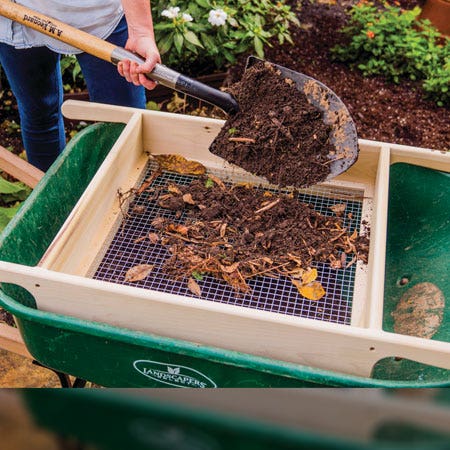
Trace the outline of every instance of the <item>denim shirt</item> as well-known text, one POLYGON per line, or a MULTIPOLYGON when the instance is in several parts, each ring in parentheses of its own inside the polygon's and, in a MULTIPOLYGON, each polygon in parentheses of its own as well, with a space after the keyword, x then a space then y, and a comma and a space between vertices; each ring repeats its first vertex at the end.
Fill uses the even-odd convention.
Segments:
MULTIPOLYGON (((109 0, 105 1, 93 0, 20 0, 14 2, 46 15, 59 20, 76 28, 94 35, 103 39, 107 38, 114 30, 123 16, 123 9, 120 0, 109 0)), ((0 16, 0 41, 13 46, 18 49, 25 48, 46 46, 57 53, 70 54, 80 53, 80 50, 18 23, 0 16)))

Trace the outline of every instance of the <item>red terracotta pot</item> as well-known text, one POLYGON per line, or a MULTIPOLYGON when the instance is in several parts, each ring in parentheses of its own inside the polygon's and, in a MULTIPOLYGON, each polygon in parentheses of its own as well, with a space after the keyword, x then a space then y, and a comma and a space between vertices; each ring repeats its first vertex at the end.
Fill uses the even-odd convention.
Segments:
POLYGON ((450 36, 450 0, 426 0, 421 13, 418 18, 421 19, 429 19, 432 24, 444 35, 450 36))

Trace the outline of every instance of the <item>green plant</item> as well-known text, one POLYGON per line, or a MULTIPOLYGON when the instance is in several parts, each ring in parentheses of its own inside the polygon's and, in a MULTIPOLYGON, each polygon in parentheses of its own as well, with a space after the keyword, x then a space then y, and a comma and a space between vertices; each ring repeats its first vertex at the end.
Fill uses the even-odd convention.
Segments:
POLYGON ((448 104, 450 99, 448 88, 450 80, 450 40, 439 33, 428 20, 417 21, 417 17, 420 12, 418 7, 411 10, 403 10, 397 7, 390 6, 380 9, 370 3, 359 3, 350 10, 350 24, 341 30, 350 41, 346 44, 337 46, 332 49, 332 54, 335 59, 350 63, 360 69, 365 76, 376 75, 382 75, 396 83, 406 78, 413 80, 423 80, 423 90, 441 106, 448 104))
POLYGON ((166 64, 173 67, 186 68, 193 64, 200 65, 212 64, 215 69, 223 69, 229 64, 235 63, 238 55, 250 51, 255 52, 259 57, 264 57, 264 48, 271 45, 270 39, 276 37, 281 45, 286 41, 293 43, 290 32, 290 25, 299 25, 298 19, 290 7, 282 0, 275 2, 267 0, 166 0, 152 2, 156 38, 160 52, 166 64))
POLYGON ((73 92, 77 90, 85 89, 85 82, 81 70, 81 68, 75 56, 73 55, 65 55, 61 57, 60 65, 63 82, 63 87, 65 92, 73 92))
POLYGON ((447 60, 445 65, 436 69, 433 77, 430 77, 424 80, 423 85, 424 90, 428 93, 431 98, 435 99, 435 100, 439 106, 442 106, 450 104, 450 94, 449 90, 450 84, 450 58, 447 57, 447 60))
POLYGON ((0 176, 0 230, 1 232, 16 213, 22 204, 22 203, 28 196, 31 192, 30 188, 20 182, 11 182, 0 176))

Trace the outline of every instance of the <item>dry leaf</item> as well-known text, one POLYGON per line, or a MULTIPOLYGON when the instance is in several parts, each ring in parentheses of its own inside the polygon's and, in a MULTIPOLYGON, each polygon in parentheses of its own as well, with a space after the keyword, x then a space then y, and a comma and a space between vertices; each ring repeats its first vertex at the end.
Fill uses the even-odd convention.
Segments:
POLYGON ((312 281, 316 280, 316 279, 318 275, 317 269, 313 268, 314 269, 308 269, 302 276, 302 283, 305 285, 312 282, 312 281))
POLYGON ((154 265, 145 264, 141 264, 133 267, 128 270, 125 275, 125 281, 128 282, 134 282, 142 280, 146 278, 154 268, 154 265))
MULTIPOLYGON (((330 260, 330 267, 333 269, 341 269, 342 267, 342 263, 340 259, 334 259, 330 260)), ((331 254, 330 256, 332 256, 331 254)))
POLYGON ((201 289, 198 283, 193 278, 189 278, 187 285, 189 290, 195 295, 200 297, 201 295, 201 289))
POLYGON ((168 192, 173 193, 180 195, 182 194, 182 191, 174 184, 169 184, 167 187, 168 192))
POLYGON ((202 175, 206 173, 205 167, 199 163, 194 161, 190 161, 180 155, 155 155, 154 157, 157 161, 161 169, 175 172, 181 174, 202 175))
POLYGON ((316 281, 315 280, 317 276, 317 269, 310 269, 302 275, 302 281, 291 279, 292 283, 296 286, 300 294, 306 298, 310 300, 316 301, 322 298, 326 293, 320 282, 316 281))
POLYGON ((306 298, 310 300, 316 301, 321 299, 325 294, 326 293, 324 289, 321 284, 317 281, 314 281, 306 285, 297 286, 298 288, 299 293, 306 298))
POLYGON ((335 204, 329 207, 329 209, 338 215, 342 214, 345 210, 347 206, 347 204, 343 203, 339 204, 335 204))
POLYGON ((174 232, 180 234, 184 236, 187 236, 189 229, 189 228, 184 225, 178 224, 169 224, 167 230, 171 232, 174 232))
POLYGON ((164 227, 166 223, 166 219, 160 216, 157 216, 151 223, 151 225, 155 228, 160 230, 164 227))
POLYGON ((196 205, 195 201, 193 199, 191 194, 189 193, 182 195, 182 197, 183 201, 188 204, 192 205, 196 205))
POLYGON ((132 213, 141 214, 145 213, 146 209, 146 207, 142 205, 134 205, 132 209, 132 213))
POLYGON ((240 263, 238 262, 237 262, 227 266, 225 266, 220 264, 220 269, 224 272, 230 274, 236 271, 237 270, 240 263))
POLYGON ((293 278, 297 278, 297 279, 301 278, 304 274, 305 270, 301 268, 297 268, 287 273, 293 278))
POLYGON ((150 232, 148 235, 148 238, 152 244, 154 244, 158 243, 160 239, 158 235, 158 234, 150 232))
POLYGON ((224 237, 226 233, 227 225, 226 221, 225 223, 221 224, 220 228, 220 232, 219 233, 221 238, 225 238, 224 237))
POLYGON ((222 181, 222 180, 215 176, 211 174, 208 174, 209 179, 210 179, 219 186, 222 190, 226 190, 226 186, 225 185, 222 181))
POLYGON ((300 28, 304 30, 308 30, 312 28, 313 26, 312 24, 308 23, 302 23, 301 25, 300 23, 300 28))
POLYGON ((297 263, 298 266, 301 266, 302 264, 302 262, 300 258, 293 254, 289 253, 288 254, 288 258, 296 263, 297 263))

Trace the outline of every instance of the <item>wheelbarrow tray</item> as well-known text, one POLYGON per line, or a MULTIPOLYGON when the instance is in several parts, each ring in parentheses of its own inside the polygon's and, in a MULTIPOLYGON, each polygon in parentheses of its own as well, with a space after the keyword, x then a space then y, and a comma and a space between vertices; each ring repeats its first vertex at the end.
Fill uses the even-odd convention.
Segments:
MULTIPOLYGON (((174 337, 174 333, 153 332, 133 329, 133 325, 112 325, 111 312, 106 306, 103 318, 81 314, 73 310, 66 313, 37 309, 35 298, 29 292, 40 288, 40 278, 27 277, 38 264, 47 264, 46 271, 57 279, 61 276, 80 281, 80 303, 85 305, 90 299, 81 293, 84 288, 91 289, 91 280, 71 274, 71 268, 55 269, 59 264, 67 262, 70 266, 76 258, 66 232, 75 219, 89 218, 76 213, 86 207, 86 198, 96 190, 92 188, 114 167, 120 172, 120 165, 111 166, 111 155, 126 142, 140 146, 142 142, 170 140, 172 152, 177 153, 184 147, 188 155, 194 146, 196 159, 208 158, 204 144, 220 129, 220 121, 149 112, 70 103, 65 108, 73 118, 92 119, 92 107, 96 110, 96 120, 126 122, 127 126, 116 124, 97 124, 89 127, 73 139, 1 236, 1 260, 12 262, 17 275, 33 280, 34 285, 26 285, 27 289, 4 284, 0 304, 14 315, 29 351, 41 364, 108 386, 150 386, 173 385, 151 375, 164 373, 171 369, 185 374, 184 382, 203 387, 214 386, 298 386, 321 385, 366 386, 425 386, 446 385, 450 383, 449 371, 443 368, 439 357, 448 358, 448 306, 442 326, 432 341, 399 335, 399 341, 411 349, 409 358, 398 359, 396 353, 378 362, 377 349, 369 355, 376 363, 370 377, 355 376, 340 370, 324 370, 320 365, 324 355, 311 358, 312 364, 304 364, 301 354, 296 362, 241 350, 203 343, 198 340, 174 337), (425 362, 431 353, 433 365, 413 362, 416 343, 425 362), (72 258, 60 258, 67 250, 72 258), (168 123, 166 130, 161 130, 161 123, 168 123)), ((364 351, 372 352, 368 345, 371 337, 391 335, 392 327, 390 312, 383 305, 395 304, 402 292, 397 283, 399 274, 390 264, 390 258, 397 262, 399 250, 396 246, 395 223, 404 223, 403 194, 411 197, 410 191, 419 185, 424 205, 433 200, 433 207, 419 212, 440 233, 445 225, 442 213, 448 211, 448 176, 438 171, 448 167, 447 155, 437 152, 360 140, 361 160, 336 183, 369 185, 368 179, 373 180, 373 209, 378 210, 372 223, 371 266, 369 271, 377 273, 377 283, 364 281, 363 293, 370 292, 371 302, 361 301, 352 318, 352 326, 345 329, 344 336, 351 327, 359 341, 364 340, 364 351), (398 197, 392 197, 387 211, 389 185, 398 197), (388 215, 391 235, 385 241, 386 225, 388 215), (387 253, 386 280, 383 284, 386 249, 387 253), (384 292, 389 293, 389 301, 383 302, 384 292), (416 178, 410 179, 410 169, 416 178), (391 246, 397 253, 391 256, 391 246), (439 196, 434 188, 438 183, 439 196), (375 332, 367 334, 366 328, 375 332)), ((445 293, 449 291, 448 283, 443 275, 442 256, 449 251, 439 242, 440 260, 429 255, 438 286, 445 293)), ((342 329, 332 324, 300 319, 300 328, 319 333, 342 329)), ((141 289, 121 287, 131 303, 142 294, 141 289)), ((66 284, 51 295, 61 298, 60 307, 65 308, 66 284)), ((415 268, 410 266, 409 275, 420 269, 417 282, 427 275, 422 266, 415 268)), ((224 314, 236 307, 220 305, 224 314)), ((111 292, 103 291, 108 301, 112 298, 111 292)), ((91 297, 94 309, 98 297, 91 297)), ((430 243, 436 238, 436 233, 431 233, 430 243)), ((396 232, 402 234, 404 230, 402 225, 396 232)), ((343 361, 346 355, 337 355, 343 361)))

